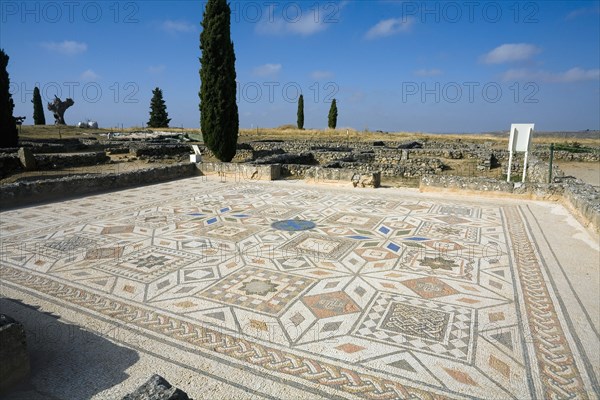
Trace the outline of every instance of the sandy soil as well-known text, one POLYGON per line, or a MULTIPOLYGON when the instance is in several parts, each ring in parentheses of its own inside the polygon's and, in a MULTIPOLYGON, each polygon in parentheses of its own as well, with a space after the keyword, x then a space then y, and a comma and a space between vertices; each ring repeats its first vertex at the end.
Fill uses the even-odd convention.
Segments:
POLYGON ((582 180, 597 187, 600 187, 600 163, 586 162, 558 162, 557 164, 560 169, 568 176, 573 176, 582 180))

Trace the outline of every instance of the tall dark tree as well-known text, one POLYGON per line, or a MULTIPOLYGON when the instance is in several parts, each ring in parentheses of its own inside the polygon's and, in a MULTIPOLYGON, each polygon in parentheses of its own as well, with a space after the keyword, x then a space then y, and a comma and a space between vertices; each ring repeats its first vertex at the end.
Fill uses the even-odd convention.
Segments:
POLYGON ((150 119, 147 126, 154 128, 164 128, 169 126, 170 118, 168 118, 168 115, 165 102, 163 98, 162 90, 157 87, 152 91, 153 96, 151 100, 150 109, 150 119))
POLYGON ((328 117, 328 127, 332 129, 335 129, 337 125, 338 110, 337 109, 336 99, 333 99, 329 112, 328 117))
POLYGON ((13 117, 14 103, 9 90, 10 82, 7 68, 9 57, 2 48, 0 51, 0 148, 15 147, 18 145, 18 134, 15 117, 13 117))
POLYGON ((303 95, 301 94, 298 101, 297 122, 298 129, 303 130, 304 128, 304 102, 303 95))
POLYGON ((204 11, 202 25, 203 29, 200 35, 201 63, 200 74, 201 82, 200 95, 201 130, 205 144, 219 160, 229 162, 235 155, 238 136, 239 122, 238 109, 236 101, 236 79, 234 46, 230 34, 230 18, 231 10, 226 0, 208 0, 204 11))
POLYGON ((39 89, 37 86, 34 89, 32 102, 34 110, 33 113, 34 125, 46 125, 45 116, 43 109, 42 101, 39 89))

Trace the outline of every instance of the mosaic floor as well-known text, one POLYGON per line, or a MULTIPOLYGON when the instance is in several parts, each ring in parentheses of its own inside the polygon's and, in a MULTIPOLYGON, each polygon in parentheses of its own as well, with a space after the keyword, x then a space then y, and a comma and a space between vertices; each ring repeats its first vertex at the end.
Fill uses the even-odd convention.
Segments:
POLYGON ((1 269, 2 287, 22 288, 153 335, 209 356, 213 361, 273 380, 273 386, 291 383, 314 396, 380 399, 480 398, 492 399, 593 398, 598 395, 598 379, 586 353, 599 342, 582 345, 563 303, 559 299, 525 207, 516 202, 435 199, 416 193, 404 196, 388 190, 345 190, 291 183, 221 182, 201 177, 1 213, 1 269))

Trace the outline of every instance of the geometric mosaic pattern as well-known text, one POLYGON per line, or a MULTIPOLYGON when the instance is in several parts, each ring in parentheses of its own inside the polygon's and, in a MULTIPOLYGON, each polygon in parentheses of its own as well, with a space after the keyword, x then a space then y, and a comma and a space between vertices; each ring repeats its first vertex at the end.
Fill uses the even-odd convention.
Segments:
POLYGON ((358 336, 369 338, 386 343, 435 355, 465 361, 469 361, 472 356, 472 350, 475 325, 475 309, 397 295, 383 292, 379 294, 373 303, 366 311, 363 318, 354 334, 358 336))
POLYGON ((303 291, 315 282, 316 280, 270 270, 248 267, 234 273, 198 294, 212 300, 225 303, 255 311, 276 315, 289 304, 298 298, 303 291))
POLYGON ((593 398, 597 380, 590 366, 582 361, 581 346, 568 324, 537 248, 523 206, 433 199, 421 194, 401 195, 384 189, 376 191, 335 189, 292 182, 224 182, 203 178, 195 178, 4 212, 1 217, 0 273, 3 287, 38 293, 59 303, 121 323, 205 352, 213 360, 231 362, 256 374, 273 375, 276 382, 306 385, 308 391, 326 388, 328 396, 377 399, 490 398, 593 398))

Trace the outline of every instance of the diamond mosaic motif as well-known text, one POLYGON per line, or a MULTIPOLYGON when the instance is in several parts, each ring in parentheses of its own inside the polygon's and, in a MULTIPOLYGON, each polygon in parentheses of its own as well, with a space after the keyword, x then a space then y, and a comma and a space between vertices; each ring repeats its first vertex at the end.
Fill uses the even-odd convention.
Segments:
POLYGON ((314 259, 318 260, 322 258, 333 259, 338 259, 357 244, 353 241, 329 236, 305 233, 300 236, 290 241, 281 247, 281 249, 291 255, 296 254, 304 254, 310 256, 314 259))
MULTIPOLYGON (((208 180, 202 177, 121 192, 2 212, 1 277, 6 291, 39 294, 39 299, 51 299, 44 308, 68 306, 76 313, 96 314, 117 324, 130 325, 142 334, 209 355, 217 367, 222 358, 239 365, 241 374, 248 370, 277 375, 276 385, 284 385, 289 378, 304 387, 324 391, 329 397, 390 398, 534 398, 541 393, 557 398, 590 394, 591 370, 581 357, 582 348, 561 307, 556 307, 557 292, 534 244, 536 222, 530 216, 540 204, 523 213, 520 206, 498 206, 494 200, 459 202, 448 199, 423 199, 424 194, 334 190, 289 182, 264 184, 208 180), (301 231, 306 221, 316 224, 307 231, 301 231), (494 257, 484 256, 491 245, 494 257)), ((174 357, 167 350, 162 357, 174 357)))
POLYGON ((314 313, 317 318, 325 318, 359 312, 361 310, 357 304, 344 292, 334 292, 320 295, 306 296, 302 299, 303 303, 314 313))
POLYGON ((433 277, 424 277, 426 278, 421 278, 403 281, 401 283, 422 297, 427 299, 453 295, 459 293, 459 292, 437 278, 433 277))

